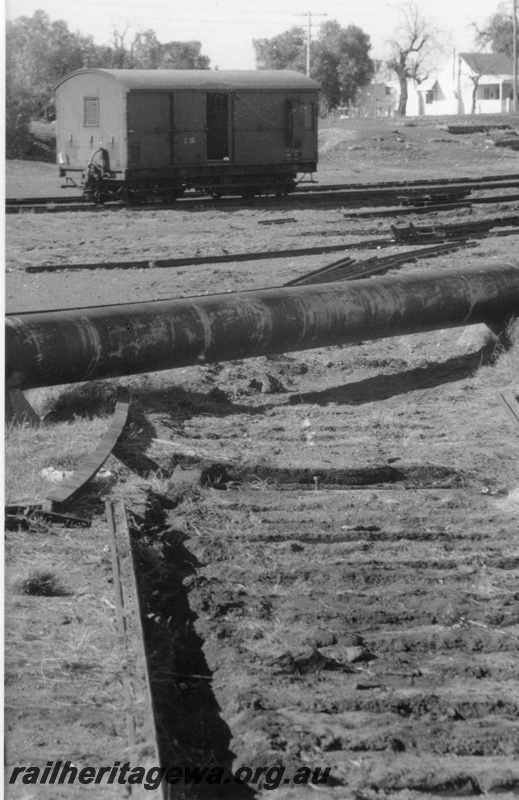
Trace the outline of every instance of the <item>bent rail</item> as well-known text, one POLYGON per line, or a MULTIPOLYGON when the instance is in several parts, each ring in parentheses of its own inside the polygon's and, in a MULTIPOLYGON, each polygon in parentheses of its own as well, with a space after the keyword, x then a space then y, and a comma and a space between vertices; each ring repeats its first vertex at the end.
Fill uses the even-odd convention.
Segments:
POLYGON ((496 326, 519 313, 519 264, 501 263, 454 271, 430 272, 409 276, 393 276, 359 280, 354 282, 271 289, 227 294, 8 316, 6 322, 6 387, 25 389, 164 370, 192 365, 276 354, 480 323, 496 326))

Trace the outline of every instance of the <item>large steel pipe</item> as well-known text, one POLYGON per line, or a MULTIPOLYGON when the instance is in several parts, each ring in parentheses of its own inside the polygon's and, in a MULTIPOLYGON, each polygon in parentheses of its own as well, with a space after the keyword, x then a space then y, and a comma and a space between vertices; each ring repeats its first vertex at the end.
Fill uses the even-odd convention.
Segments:
POLYGON ((197 364, 253 357, 348 343, 484 322, 493 325, 519 314, 519 264, 491 264, 463 270, 423 273, 418 275, 382 277, 348 282, 265 290, 52 312, 31 313, 8 317, 6 337, 7 385, 24 389, 163 370, 197 364))

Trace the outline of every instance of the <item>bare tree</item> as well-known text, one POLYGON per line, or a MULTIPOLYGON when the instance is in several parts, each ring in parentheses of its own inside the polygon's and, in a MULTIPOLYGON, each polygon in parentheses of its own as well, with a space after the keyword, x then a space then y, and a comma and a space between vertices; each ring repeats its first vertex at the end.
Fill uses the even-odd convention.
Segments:
POLYGON ((132 67, 132 53, 127 48, 125 43, 129 30, 128 26, 121 32, 115 26, 112 30, 112 43, 111 47, 112 53, 112 62, 111 66, 118 69, 132 67))
POLYGON ((470 113, 474 115, 476 112, 477 96, 478 88, 481 78, 487 73, 487 67, 485 63, 486 58, 484 54, 471 54, 470 64, 469 65, 473 72, 468 76, 473 84, 471 102, 471 111, 470 113))
POLYGON ((401 21, 398 27, 397 37, 389 42, 391 56, 387 63, 388 67, 397 74, 400 86, 400 94, 397 113, 402 116, 406 114, 408 95, 408 80, 413 79, 418 85, 428 78, 431 72, 431 56, 440 49, 438 34, 432 23, 422 17, 416 5, 411 1, 399 7, 401 21))

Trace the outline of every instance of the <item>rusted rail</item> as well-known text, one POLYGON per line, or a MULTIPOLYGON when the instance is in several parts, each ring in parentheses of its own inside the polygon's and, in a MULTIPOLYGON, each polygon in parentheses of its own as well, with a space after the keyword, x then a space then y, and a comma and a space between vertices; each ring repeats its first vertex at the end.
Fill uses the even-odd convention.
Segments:
MULTIPOLYGON (((317 181, 298 183, 296 193, 347 191, 359 193, 382 193, 396 191, 422 191, 428 188, 437 190, 443 187, 479 189, 506 188, 519 186, 519 174, 504 174, 476 177, 445 178, 361 183, 350 183, 322 184, 317 181)), ((81 194, 73 196, 18 197, 10 197, 5 199, 6 207, 14 206, 53 205, 64 205, 84 202, 81 194)))
POLYGON ((462 271, 429 272, 411 276, 383 277, 348 282, 197 297, 49 313, 37 313, 6 317, 6 387, 24 389, 164 370, 192 365, 283 353, 479 323, 495 326, 519 313, 519 263, 480 266, 462 271))
MULTIPOLYGON (((354 250, 378 249, 416 242, 430 243, 452 238, 506 235, 507 232, 495 232, 494 228, 519 224, 519 215, 486 219, 471 223, 447 224, 439 222, 433 226, 416 226, 412 223, 404 229, 391 224, 392 238, 369 239, 342 244, 280 250, 257 251, 220 255, 194 256, 178 258, 112 262, 97 262, 72 264, 36 265, 24 267, 26 273, 36 273, 66 271, 130 269, 174 268, 217 263, 243 262, 268 259, 278 259, 297 256, 317 255, 354 250)), ((270 220, 263 220, 258 224, 270 224, 270 220)), ((280 224, 280 220, 273 220, 272 224, 280 224)), ((514 230, 509 233, 516 236, 518 230, 514 230)))
MULTIPOLYGON (((193 204, 216 205, 223 208, 253 203, 270 205, 274 204, 299 203, 304 204, 333 202, 350 203, 354 205, 378 205, 402 202, 423 208, 434 202, 442 206, 476 191, 490 191, 519 188, 519 177, 515 176, 489 176, 478 179, 447 179, 386 183, 350 184, 323 184, 315 183, 305 186, 299 186, 287 199, 269 195, 260 195, 245 202, 242 197, 230 196, 223 200, 216 200, 196 192, 188 192, 171 204, 153 201, 129 206, 123 203, 111 202, 98 206, 88 203, 81 197, 7 198, 5 208, 6 214, 29 212, 38 213, 56 213, 78 211, 116 210, 129 207, 134 210, 154 208, 186 208, 193 204)), ((473 202, 494 202, 503 201, 502 197, 490 198, 479 198, 473 202)))
POLYGON ((357 261, 350 258, 342 259, 287 282, 284 286, 297 286, 349 280, 357 280, 369 276, 382 274, 390 269, 398 267, 408 262, 448 253, 469 245, 466 241, 461 239, 445 244, 437 244, 431 247, 424 247, 403 253, 393 254, 382 258, 374 257, 361 261, 357 261))
POLYGON ((107 459, 121 435, 126 424, 128 416, 130 400, 128 392, 120 390, 113 419, 107 432, 95 449, 72 475, 69 480, 53 490, 46 498, 55 504, 62 504, 71 500, 96 474, 101 468, 107 459))
POLYGON ((379 239, 352 243, 302 248, 292 248, 284 250, 254 251, 255 252, 220 255, 198 256, 147 261, 102 262, 98 263, 49 265, 38 265, 26 267, 25 271, 29 273, 52 272, 66 270, 73 271, 78 270, 168 268, 176 268, 186 266, 219 263, 231 263, 313 255, 323 255, 329 253, 341 252, 350 249, 365 249, 392 246, 396 243, 390 239, 379 239))
POLYGON ((488 235, 493 228, 519 225, 519 215, 510 215, 512 216, 490 218, 481 220, 456 223, 447 223, 440 221, 433 225, 416 226, 411 222, 408 227, 399 228, 394 225, 389 226, 396 242, 410 242, 429 241, 437 239, 483 236, 488 235))
MULTIPOLYGON (((107 502, 105 507, 112 558, 116 620, 124 666, 122 677, 129 757, 133 760, 138 758, 140 764, 144 754, 147 770, 160 764, 160 752, 156 724, 156 711, 153 700, 146 643, 144 634, 142 602, 138 586, 132 538, 124 505, 121 500, 107 502), (147 746, 143 749, 143 739, 147 746)), ((146 796, 147 791, 137 783, 130 797, 140 800, 146 796)), ((159 796, 164 800, 166 796, 166 785, 161 783, 159 796)))

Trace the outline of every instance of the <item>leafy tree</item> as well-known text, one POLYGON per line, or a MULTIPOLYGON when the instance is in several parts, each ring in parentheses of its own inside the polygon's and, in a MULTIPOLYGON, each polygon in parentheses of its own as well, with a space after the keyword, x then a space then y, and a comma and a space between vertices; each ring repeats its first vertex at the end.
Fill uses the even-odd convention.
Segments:
POLYGON ((37 117, 48 107, 52 99, 52 88, 56 81, 66 73, 85 66, 94 58, 95 48, 92 38, 68 31, 66 23, 60 20, 52 22, 47 14, 41 10, 35 12, 32 17, 22 17, 6 24, 6 149, 8 157, 20 157, 29 151, 31 143, 29 125, 31 118, 37 117))
POLYGON ((130 44, 126 45, 128 28, 121 32, 115 29, 112 33, 113 51, 107 54, 107 62, 103 65, 115 68, 160 69, 209 69, 210 59, 201 54, 201 43, 196 41, 160 43, 155 32, 150 29, 136 34, 130 44))
POLYGON ((397 114, 402 116, 406 114, 408 95, 408 80, 412 79, 419 84, 429 77, 431 57, 440 47, 437 34, 431 23, 424 19, 413 2, 409 2, 400 7, 401 20, 397 34, 398 38, 390 41, 391 56, 387 63, 388 67, 397 74, 400 86, 400 94, 397 114))
POLYGON ((6 137, 5 141, 6 149, 6 157, 11 159, 20 158, 27 154, 30 149, 32 142, 29 129, 30 122, 33 115, 33 107, 34 103, 32 95, 25 90, 17 90, 7 82, 6 89, 6 137))
POLYGON ((169 69, 210 69, 210 60, 208 57, 201 54, 201 43, 198 41, 179 42, 173 41, 162 45, 163 54, 162 55, 161 67, 169 69))
MULTIPOLYGON (((370 81, 373 74, 373 63, 369 55, 371 46, 369 37, 358 27, 351 25, 343 29, 337 21, 329 21, 322 25, 317 39, 311 45, 311 75, 320 82, 324 103, 328 110, 354 101, 357 90, 370 81)), ((253 40, 257 69, 291 69, 302 72, 306 72, 306 37, 303 28, 296 26, 271 39, 253 40)))
POLYGON ((369 54, 371 48, 370 37, 356 26, 350 25, 346 28, 342 28, 337 21, 330 21, 322 24, 314 49, 313 57, 314 63, 313 75, 321 84, 321 89, 329 110, 341 105, 347 105, 354 102, 356 94, 359 88, 369 83, 374 73, 374 66, 369 54))
POLYGON ((7 83, 12 93, 17 91, 33 99, 35 110, 50 101, 52 94, 52 86, 65 74, 82 67, 94 58, 95 48, 92 37, 70 32, 64 20, 52 22, 44 11, 38 10, 30 17, 21 17, 13 22, 8 22, 6 28, 6 75, 7 83))
POLYGON ((161 65, 163 53, 163 48, 153 30, 147 30, 141 33, 137 33, 131 45, 131 56, 132 66, 143 69, 158 69, 161 65))
POLYGON ((52 21, 47 13, 39 9, 30 17, 22 16, 6 25, 6 147, 9 157, 19 157, 28 152, 31 144, 29 125, 31 119, 40 116, 53 100, 52 89, 58 80, 68 73, 84 67, 164 69, 209 69, 209 58, 201 54, 201 43, 196 41, 160 43, 154 31, 148 30, 138 33, 129 41, 129 29, 112 31, 112 44, 100 46, 95 44, 92 37, 71 32, 63 20, 52 21))
POLYGON ((295 26, 271 39, 263 39, 253 40, 253 46, 255 51, 256 65, 258 69, 290 69, 304 73, 306 69, 306 35, 304 29, 299 26, 295 26))
POLYGON ((509 9, 508 4, 501 4, 497 12, 490 17, 483 28, 479 29, 476 23, 474 24, 476 35, 476 44, 479 46, 490 46, 493 53, 504 53, 513 58, 513 14, 511 9, 509 9))

